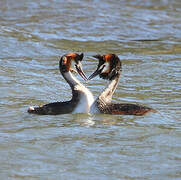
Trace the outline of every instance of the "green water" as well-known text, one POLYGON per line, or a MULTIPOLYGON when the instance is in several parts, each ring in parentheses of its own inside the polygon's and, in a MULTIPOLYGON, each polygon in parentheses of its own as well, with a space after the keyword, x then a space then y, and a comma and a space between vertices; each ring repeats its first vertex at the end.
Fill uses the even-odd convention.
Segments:
MULTIPOLYGON (((0 155, 0 171, 1 179, 75 179, 79 180, 90 179, 124 179, 128 180, 147 179, 181 179, 181 157, 180 153, 181 145, 181 24, 181 2, 177 0, 170 1, 166 0, 134 1, 83 1, 75 0, 61 1, 55 0, 25 1, 21 0, 17 1, 4 0, 0 2, 0 155), (156 109, 158 113, 142 117, 101 115, 73 114, 53 116, 40 116, 27 114, 27 108, 31 105, 40 105, 51 102, 71 99, 71 91, 58 70, 59 57, 68 52, 84 52, 85 56, 83 63, 83 67, 87 77, 96 69, 97 60, 90 59, 93 54, 116 53, 122 61, 123 70, 120 82, 112 100, 118 103, 125 102, 142 104, 156 109)), ((107 83, 99 78, 95 79, 85 84, 93 93, 97 97, 107 83)), ((78 75, 78 79, 82 81, 78 75)))

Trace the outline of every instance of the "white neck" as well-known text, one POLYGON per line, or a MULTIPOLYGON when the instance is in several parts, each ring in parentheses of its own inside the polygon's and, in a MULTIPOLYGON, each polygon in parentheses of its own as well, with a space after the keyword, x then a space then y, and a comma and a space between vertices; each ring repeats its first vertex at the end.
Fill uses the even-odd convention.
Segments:
POLYGON ((70 72, 65 72, 67 73, 62 74, 65 79, 71 87, 73 87, 79 84, 80 86, 81 84, 79 80, 74 77, 76 76, 72 76, 74 75, 70 72))
POLYGON ((74 92, 77 91, 78 91, 78 95, 80 100, 79 101, 79 102, 76 107, 73 113, 89 113, 90 109, 90 107, 94 101, 94 98, 91 92, 82 84, 81 84, 79 80, 75 78, 71 72, 67 72, 63 74, 63 76, 70 86, 72 90, 72 94, 74 95, 74 92))
POLYGON ((90 113, 100 113, 99 105, 97 105, 101 103, 100 102, 106 106, 106 104, 111 103, 112 99, 112 95, 113 95, 118 85, 120 77, 120 75, 118 75, 114 80, 113 79, 101 94, 100 94, 96 100, 95 100, 90 109, 90 113))
POLYGON ((110 103, 112 99, 112 95, 113 95, 118 85, 120 77, 120 74, 119 76, 115 78, 115 79, 111 81, 107 87, 106 89, 105 87, 105 89, 100 95, 98 98, 103 100, 107 103, 110 103))

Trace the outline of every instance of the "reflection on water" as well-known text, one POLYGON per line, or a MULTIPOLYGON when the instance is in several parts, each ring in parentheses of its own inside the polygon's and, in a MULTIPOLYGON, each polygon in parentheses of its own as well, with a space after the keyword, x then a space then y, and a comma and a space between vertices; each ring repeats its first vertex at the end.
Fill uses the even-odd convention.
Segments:
MULTIPOLYGON (((44 179, 48 178, 53 179, 148 179, 172 179, 181 178, 180 169, 180 135, 181 70, 181 47, 180 43, 181 31, 181 4, 179 0, 170 1, 166 0, 132 1, 101 1, 97 0, 91 1, 66 1, 48 0, 35 2, 22 0, 14 2, 8 1, 0 1, 0 113, 0 150, 1 154, 0 161, 1 165, 0 170, 2 179, 44 179), (89 76, 95 69, 98 62, 91 57, 98 53, 116 53, 123 62, 123 70, 119 85, 114 95, 113 100, 118 103, 122 102, 137 103, 152 107, 158 110, 158 113, 142 117, 80 114, 71 114, 55 116, 39 116, 27 114, 27 108, 31 105, 40 105, 51 102, 71 99, 71 91, 58 70, 58 63, 60 56, 68 52, 85 52, 85 57, 83 63, 85 73, 89 76)), ((105 88, 106 82, 98 78, 84 84, 94 93, 95 97, 105 88)))

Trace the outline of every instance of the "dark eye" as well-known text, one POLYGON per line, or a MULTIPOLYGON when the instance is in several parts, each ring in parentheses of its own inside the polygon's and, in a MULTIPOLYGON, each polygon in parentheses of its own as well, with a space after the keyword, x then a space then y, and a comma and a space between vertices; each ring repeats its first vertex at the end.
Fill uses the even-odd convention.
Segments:
POLYGON ((80 57, 78 56, 76 56, 75 59, 74 59, 77 64, 80 60, 81 61, 80 57))

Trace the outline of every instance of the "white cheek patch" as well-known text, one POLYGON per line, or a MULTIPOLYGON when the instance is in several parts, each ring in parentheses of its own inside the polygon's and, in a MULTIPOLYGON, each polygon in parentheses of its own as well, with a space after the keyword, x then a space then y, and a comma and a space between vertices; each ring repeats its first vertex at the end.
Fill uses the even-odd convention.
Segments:
POLYGON ((100 73, 105 73, 109 71, 110 69, 109 62, 108 64, 107 62, 103 64, 100 68, 100 69, 103 68, 102 72, 100 73), (104 65, 104 69, 103 67, 104 65))
POLYGON ((62 65, 65 65, 67 62, 67 57, 63 57, 62 65))

